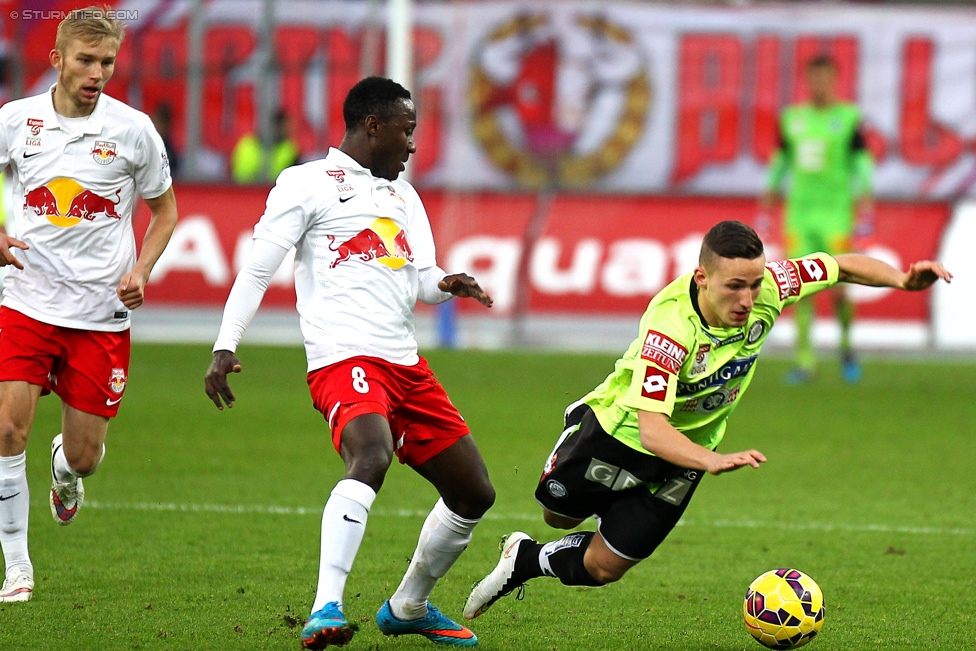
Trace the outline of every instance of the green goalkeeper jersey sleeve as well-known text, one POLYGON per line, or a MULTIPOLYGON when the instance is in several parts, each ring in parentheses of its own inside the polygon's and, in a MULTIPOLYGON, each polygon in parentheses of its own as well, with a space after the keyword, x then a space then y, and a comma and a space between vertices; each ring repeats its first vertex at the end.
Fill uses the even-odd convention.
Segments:
POLYGON ((666 414, 671 424, 694 442, 714 451, 724 435, 727 420, 750 384, 761 347, 782 310, 798 300, 834 285, 838 279, 838 266, 833 257, 823 253, 815 253, 800 259, 774 261, 767 263, 760 292, 746 325, 736 328, 720 328, 707 326, 698 308, 698 291, 691 273, 677 278, 652 299, 640 321, 639 334, 616 364, 613 372, 582 400, 591 407, 605 431, 633 449, 651 454, 641 446, 637 415, 640 410, 666 414))

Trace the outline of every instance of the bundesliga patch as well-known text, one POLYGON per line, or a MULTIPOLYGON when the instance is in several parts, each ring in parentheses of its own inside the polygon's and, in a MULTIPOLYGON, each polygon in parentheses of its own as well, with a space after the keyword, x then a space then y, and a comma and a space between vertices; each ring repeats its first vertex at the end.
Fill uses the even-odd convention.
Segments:
POLYGON ((803 282, 820 282, 825 281, 829 278, 826 267, 822 260, 812 258, 806 258, 798 261, 800 270, 800 277, 803 282))
POLYGON ((766 267, 771 272, 779 290, 779 296, 781 302, 790 297, 799 295, 801 283, 796 267, 792 260, 780 260, 767 263, 766 267))
POLYGON ((30 130, 32 136, 39 136, 40 131, 43 127, 43 119, 33 118, 27 118, 27 125, 30 130))
POLYGON ((668 383, 669 382, 667 374, 652 367, 646 368, 645 378, 642 387, 642 396, 653 400, 664 401, 667 395, 668 383))
POLYGON ((710 344, 702 344, 698 349, 696 353, 694 362, 690 370, 690 375, 697 375, 705 373, 707 370, 707 365, 710 349, 710 344))
POLYGON ((664 334, 650 330, 646 336, 642 347, 641 358, 653 362, 676 376, 688 353, 687 349, 664 334))
POLYGON ((341 170, 327 170, 327 174, 340 184, 345 182, 345 171, 340 169, 341 170))

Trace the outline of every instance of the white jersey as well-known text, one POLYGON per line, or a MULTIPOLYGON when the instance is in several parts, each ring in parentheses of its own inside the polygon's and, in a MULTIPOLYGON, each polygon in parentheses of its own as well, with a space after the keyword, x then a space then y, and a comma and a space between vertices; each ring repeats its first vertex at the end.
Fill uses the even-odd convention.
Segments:
POLYGON ((418 363, 413 314, 418 294, 418 270, 435 266, 435 248, 428 218, 417 192, 407 181, 379 179, 345 153, 333 147, 326 158, 283 170, 269 195, 266 210, 254 230, 254 236, 286 248, 296 247, 295 282, 298 308, 310 371, 355 356, 370 356, 406 366, 418 363))
POLYGON ((9 163, 13 172, 14 236, 26 242, 30 250, 13 250, 25 269, 7 268, 2 304, 42 322, 64 327, 100 331, 123 331, 130 326, 130 312, 117 297, 116 290, 122 276, 134 267, 137 255, 131 220, 137 191, 146 200, 162 195, 172 184, 164 146, 148 116, 102 93, 90 115, 73 134, 64 130, 55 111, 51 92, 6 103, 0 109, 0 171, 9 163))

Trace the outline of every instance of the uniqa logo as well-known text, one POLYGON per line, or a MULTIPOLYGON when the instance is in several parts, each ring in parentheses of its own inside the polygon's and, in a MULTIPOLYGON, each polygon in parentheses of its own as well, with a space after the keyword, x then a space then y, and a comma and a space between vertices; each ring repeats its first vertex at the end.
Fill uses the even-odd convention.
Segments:
POLYGON ((492 30, 476 48, 471 67, 468 98, 472 111, 472 129, 477 140, 495 166, 509 174, 522 186, 584 187, 619 166, 643 132, 652 94, 646 63, 632 33, 600 16, 576 15, 567 20, 557 20, 544 13, 529 13, 516 16, 492 30))

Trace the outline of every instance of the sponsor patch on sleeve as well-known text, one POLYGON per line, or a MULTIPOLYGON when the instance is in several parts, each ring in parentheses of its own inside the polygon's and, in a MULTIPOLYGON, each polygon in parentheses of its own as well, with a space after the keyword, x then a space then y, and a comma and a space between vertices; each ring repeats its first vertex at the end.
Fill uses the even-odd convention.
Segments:
POLYGON ((669 376, 665 373, 653 367, 648 367, 645 372, 645 378, 642 387, 642 396, 649 399, 663 401, 666 399, 669 380, 669 376))
POLYGON ((778 288, 780 301, 783 301, 790 297, 799 295, 801 283, 797 268, 792 260, 778 260, 768 262, 766 266, 772 274, 778 288))
POLYGON ((672 374, 677 375, 679 370, 688 354, 688 349, 664 334, 649 329, 642 347, 641 357, 656 364, 672 374))
POLYGON ((799 264, 799 271, 802 282, 823 282, 828 280, 828 274, 826 266, 823 261, 815 258, 805 258, 797 261, 799 264))

